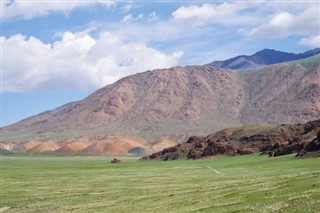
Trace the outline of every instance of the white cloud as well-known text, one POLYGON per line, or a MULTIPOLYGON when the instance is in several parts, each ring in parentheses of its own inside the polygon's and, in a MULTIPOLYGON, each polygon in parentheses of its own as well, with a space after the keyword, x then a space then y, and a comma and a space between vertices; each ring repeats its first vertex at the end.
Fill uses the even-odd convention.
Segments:
POLYGON ((304 45, 310 46, 313 47, 320 47, 320 35, 314 35, 316 36, 312 36, 305 38, 301 39, 299 42, 299 44, 304 45))
POLYGON ((231 4, 227 3, 222 4, 217 6, 212 4, 204 4, 201 6, 195 5, 189 6, 187 7, 183 6, 179 8, 175 11, 172 13, 174 19, 181 20, 187 20, 196 19, 200 21, 207 21, 211 19, 212 17, 217 16, 223 16, 227 14, 230 14, 231 10, 231 4))
POLYGON ((250 38, 261 37, 270 37, 277 38, 286 37, 292 35, 314 35, 319 34, 320 30, 320 15, 319 10, 320 10, 319 6, 314 6, 305 10, 295 14, 285 11, 279 12, 275 14, 267 21, 249 31, 250 32, 246 35, 250 38))
POLYGON ((204 4, 200 6, 199 5, 183 6, 179 8, 172 13, 173 20, 180 22, 187 22, 196 26, 202 26, 213 23, 225 25, 236 25, 240 24, 245 25, 251 25, 257 22, 257 17, 252 18, 252 14, 242 13, 243 10, 254 7, 257 3, 235 2, 233 3, 209 4, 204 4))
POLYGON ((284 27, 282 26, 290 27, 291 22, 292 23, 294 16, 287 12, 283 12, 278 14, 269 22, 269 25, 272 27, 284 27))
POLYGON ((71 11, 76 8, 87 7, 96 4, 100 4, 105 5, 109 7, 115 4, 115 1, 110 0, 106 1, 100 0, 84 1, 86 0, 72 1, 57 1, 53 0, 39 1, 21 1, 13 0, 15 1, 5 0, 1 0, 2 11, 1 18, 6 19, 16 18, 31 19, 35 17, 47 15, 52 12, 58 12, 67 13, 71 11))
POLYGON ((129 15, 124 16, 121 21, 123 23, 127 23, 125 24, 131 23, 135 21, 143 20, 144 19, 144 15, 142 14, 140 14, 135 17, 131 14, 127 14, 129 15))
POLYGON ((85 89, 89 87, 93 87, 97 88, 113 82, 125 76, 151 69, 170 67, 178 64, 179 59, 183 53, 179 51, 167 54, 146 46, 142 43, 125 42, 122 38, 109 32, 102 33, 95 39, 86 32, 75 33, 65 32, 60 40, 53 43, 46 44, 34 37, 26 37, 22 35, 17 35, 7 38, 1 37, 3 55, 2 69, 3 67, 2 86, 3 92, 22 92, 49 89, 85 89))
POLYGON ((271 1, 272 2, 262 2, 242 1, 240 2, 214 3, 207 3, 200 5, 196 5, 182 6, 172 13, 172 17, 173 21, 193 28, 206 27, 215 24, 218 32, 219 29, 219 25, 225 28, 233 27, 235 33, 237 33, 251 39, 260 37, 265 38, 283 38, 292 35, 305 35, 312 36, 319 34, 320 30, 320 4, 313 2, 295 2, 295 3, 271 1))
POLYGON ((153 13, 149 13, 148 16, 148 20, 146 21, 150 22, 157 21, 160 19, 159 14, 158 16, 156 12, 151 12, 153 13))
POLYGON ((120 8, 123 13, 127 13, 128 12, 134 7, 132 3, 128 3, 130 4, 126 4, 120 8))
POLYGON ((129 15, 124 16, 121 21, 123 23, 129 23, 133 21, 133 15, 131 14, 127 14, 129 15))
MULTIPOLYGON (((183 60, 183 64, 199 64, 208 62, 212 60, 230 57, 248 50, 250 44, 252 50, 264 45, 255 43, 253 38, 261 37, 265 38, 284 37, 291 35, 298 35, 305 38, 300 40, 299 44, 316 47, 319 43, 319 6, 303 4, 291 10, 290 4, 235 2, 231 3, 224 3, 206 4, 180 7, 167 18, 162 15, 161 20, 156 12, 141 14, 129 14, 122 19, 125 24, 121 24, 113 22, 108 24, 104 22, 97 28, 105 32, 96 37, 91 36, 90 30, 79 33, 63 32, 57 42, 46 44, 35 37, 26 37, 19 35, 6 38, 2 37, 3 53, 3 91, 30 91, 55 88, 64 89, 83 89, 89 87, 97 88, 113 82, 124 76, 151 69, 175 66, 183 60), (181 50, 187 53, 181 60, 182 54, 181 50), (245 40, 246 36, 251 39, 245 40)), ((12 14, 6 13, 5 17, 32 17, 46 14, 52 11, 60 11, 67 12, 81 5, 80 3, 71 7, 72 3, 49 8, 35 8, 33 12, 24 11, 20 8, 12 14)), ((18 8, 18 1, 14 7, 18 8)))

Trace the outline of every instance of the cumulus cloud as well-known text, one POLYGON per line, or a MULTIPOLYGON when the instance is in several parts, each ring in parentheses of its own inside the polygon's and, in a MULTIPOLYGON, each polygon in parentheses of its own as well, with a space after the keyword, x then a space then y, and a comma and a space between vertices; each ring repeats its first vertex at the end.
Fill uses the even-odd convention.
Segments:
POLYGON ((245 9, 252 8, 256 3, 236 2, 233 3, 209 4, 209 3, 198 5, 183 6, 179 8, 172 13, 172 16, 175 21, 181 21, 190 23, 197 26, 201 26, 214 23, 225 25, 234 25, 238 24, 247 25, 245 24, 251 25, 257 21, 257 17, 253 18, 252 14, 248 14, 242 11, 245 9))
POLYGON ((8 19, 15 18, 31 19, 35 17, 47 15, 52 12, 60 12, 67 13, 76 8, 87 7, 96 4, 100 4, 108 6, 111 6, 115 4, 115 2, 111 0, 106 1, 100 0, 84 1, 86 0, 70 1, 62 1, 48 0, 39 2, 37 1, 29 1, 7 0, 1 0, 1 4, 2 10, 1 16, 4 20, 8 19))
POLYGON ((313 47, 320 47, 320 35, 314 35, 316 36, 312 36, 305 38, 301 39, 299 42, 299 44, 304 45, 310 46, 313 47))
POLYGON ((219 32, 231 26, 237 34, 249 39, 262 38, 284 38, 293 35, 306 36, 305 40, 301 40, 300 44, 308 44, 311 46, 315 46, 314 44, 318 39, 312 40, 320 31, 320 8, 318 3, 310 2, 297 2, 294 4, 288 4, 288 2, 279 2, 275 1, 267 2, 254 2, 250 1, 248 2, 242 1, 240 2, 208 3, 196 5, 181 6, 172 13, 172 20, 177 23, 186 25, 186 26, 199 29, 214 24, 223 26, 225 28, 218 28, 219 32))
POLYGON ((296 14, 284 11, 276 13, 266 22, 261 24, 261 25, 254 28, 246 35, 250 38, 263 37, 272 37, 277 38, 282 37, 286 37, 290 35, 314 35, 319 34, 320 30, 320 21, 319 6, 314 6, 296 14))
POLYGON ((69 32, 65 32, 60 40, 53 43, 46 44, 35 37, 28 37, 21 35, 15 35, 8 38, 1 37, 2 53, 2 67, 3 71, 2 80, 2 86, 3 92, 23 92, 47 89, 70 89, 74 90, 85 89, 89 87, 97 88, 113 82, 125 76, 151 69, 170 67, 178 64, 179 59, 183 53, 179 51, 167 54, 149 47, 142 43, 127 42, 120 37, 108 32, 101 33, 98 38, 94 38, 86 32, 73 33, 69 32))

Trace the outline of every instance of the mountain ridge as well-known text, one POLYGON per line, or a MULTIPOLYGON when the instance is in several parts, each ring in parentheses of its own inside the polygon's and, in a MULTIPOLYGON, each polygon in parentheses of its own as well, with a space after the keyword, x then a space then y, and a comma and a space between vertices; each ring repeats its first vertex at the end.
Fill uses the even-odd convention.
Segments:
POLYGON ((264 49, 257 52, 251 55, 240 55, 235 57, 220 61, 214 61, 205 65, 212 66, 230 69, 244 69, 257 67, 265 65, 269 65, 279 63, 285 62, 302 59, 310 57, 320 53, 320 48, 314 48, 316 49, 309 50, 302 53, 289 53, 272 49, 264 49))

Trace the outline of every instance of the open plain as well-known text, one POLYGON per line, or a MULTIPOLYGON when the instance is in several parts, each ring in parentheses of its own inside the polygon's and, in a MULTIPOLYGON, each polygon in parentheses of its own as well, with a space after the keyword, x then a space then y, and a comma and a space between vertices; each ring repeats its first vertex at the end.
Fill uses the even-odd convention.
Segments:
POLYGON ((117 164, 110 164, 111 157, 88 157, 84 156, 62 157, 34 156, 2 157, 1 182, 1 201, 0 212, 120 212, 320 212, 320 171, 318 158, 297 158, 292 155, 271 158, 254 154, 245 156, 212 158, 199 160, 153 161, 142 162, 132 157, 119 157, 124 162, 117 164))

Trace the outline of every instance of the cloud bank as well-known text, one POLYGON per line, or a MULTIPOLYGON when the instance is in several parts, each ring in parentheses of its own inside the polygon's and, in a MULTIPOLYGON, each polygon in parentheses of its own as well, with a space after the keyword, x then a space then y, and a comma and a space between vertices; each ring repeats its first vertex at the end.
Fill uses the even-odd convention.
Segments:
POLYGON ((302 11, 301 13, 295 14, 285 11, 279 12, 277 13, 267 21, 258 26, 254 28, 248 33, 248 37, 252 38, 259 37, 268 37, 277 38, 286 37, 292 35, 318 35, 320 27, 320 10, 319 6, 315 6, 302 11))
POLYGON ((164 53, 138 42, 126 42, 120 37, 108 32, 100 33, 98 37, 94 38, 87 32, 79 32, 77 33, 65 32, 60 40, 53 43, 46 44, 34 37, 28 37, 21 35, 15 35, 8 38, 1 37, 2 53, 2 66, 3 70, 2 77, 2 86, 3 92, 23 92, 39 90, 60 89, 78 90, 90 87, 98 88, 110 83, 112 83, 121 78, 135 73, 145 71, 151 69, 171 67, 178 64, 179 59, 183 53, 179 51, 168 53, 164 53))
POLYGON ((30 1, 8 0, 1 0, 1 4, 2 10, 1 17, 5 20, 14 18, 31 19, 35 17, 41 16, 45 16, 53 12, 57 12, 68 13, 73 10, 77 8, 83 8, 97 4, 104 5, 108 7, 115 5, 115 1, 111 0, 97 0, 87 1, 83 0, 71 1, 57 1, 53 0, 39 1, 30 1))

